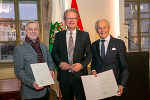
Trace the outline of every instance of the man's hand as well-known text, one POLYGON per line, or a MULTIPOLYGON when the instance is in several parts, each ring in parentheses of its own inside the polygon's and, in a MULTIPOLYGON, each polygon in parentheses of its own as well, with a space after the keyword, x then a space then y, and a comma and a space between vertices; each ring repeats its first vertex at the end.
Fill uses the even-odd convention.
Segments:
POLYGON ((34 81, 33 85, 36 90, 40 90, 44 88, 45 87, 39 87, 39 85, 35 82, 34 81))
POLYGON ((77 72, 81 70, 82 69, 82 65, 80 63, 76 63, 72 65, 72 71, 77 72))
POLYGON ((118 89, 117 93, 119 93, 115 96, 121 96, 123 92, 123 89, 124 87, 120 85, 119 84, 118 89))
POLYGON ((50 70, 51 75, 54 81, 54 72, 50 70))
POLYGON ((63 70, 67 70, 71 68, 71 66, 67 63, 65 62, 61 62, 60 64, 60 68, 63 70))
POLYGON ((97 77, 97 73, 94 69, 94 71, 92 71, 92 76, 93 74, 96 78, 97 77))

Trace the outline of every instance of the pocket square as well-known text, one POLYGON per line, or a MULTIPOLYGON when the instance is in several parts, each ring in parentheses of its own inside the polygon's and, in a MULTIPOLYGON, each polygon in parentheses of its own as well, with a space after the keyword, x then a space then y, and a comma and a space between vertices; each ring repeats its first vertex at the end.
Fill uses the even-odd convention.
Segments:
POLYGON ((116 50, 116 48, 112 48, 112 50, 116 50))

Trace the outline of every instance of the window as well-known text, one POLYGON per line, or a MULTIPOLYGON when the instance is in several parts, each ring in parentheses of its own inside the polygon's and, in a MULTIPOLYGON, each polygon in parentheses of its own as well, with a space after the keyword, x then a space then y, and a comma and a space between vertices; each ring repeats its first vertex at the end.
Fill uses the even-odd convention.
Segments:
POLYGON ((25 32, 25 26, 28 21, 32 20, 37 21, 39 22, 40 16, 38 16, 39 11, 38 8, 39 7, 41 7, 37 4, 41 4, 39 2, 39 0, 1 0, 0 3, 0 66, 12 66, 13 58, 13 50, 16 45, 18 45, 24 41, 26 35, 25 32))
POLYGON ((143 51, 149 51, 150 53, 150 1, 148 0, 125 0, 125 20, 129 27, 128 34, 129 42, 128 40, 129 50, 131 52, 133 52, 138 51, 136 52, 143 51))

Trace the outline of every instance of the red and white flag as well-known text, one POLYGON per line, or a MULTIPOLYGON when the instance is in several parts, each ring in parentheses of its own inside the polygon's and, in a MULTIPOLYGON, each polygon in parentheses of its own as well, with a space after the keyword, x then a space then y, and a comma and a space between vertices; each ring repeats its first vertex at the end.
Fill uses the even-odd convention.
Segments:
MULTIPOLYGON (((64 12, 65 11, 70 8, 74 8, 79 12, 76 0, 60 0, 61 12, 62 18, 63 20, 63 16, 64 12)), ((83 30, 82 21, 81 23, 80 13, 79 15, 78 24, 77 24, 79 29, 82 30, 83 30)))
MULTIPOLYGON (((75 8, 79 13, 78 7, 76 1, 77 0, 72 0, 71 7, 71 8, 75 8)), ((80 13, 79 16, 78 23, 77 24, 79 29, 82 30, 83 30, 82 21, 81 23, 80 13)))

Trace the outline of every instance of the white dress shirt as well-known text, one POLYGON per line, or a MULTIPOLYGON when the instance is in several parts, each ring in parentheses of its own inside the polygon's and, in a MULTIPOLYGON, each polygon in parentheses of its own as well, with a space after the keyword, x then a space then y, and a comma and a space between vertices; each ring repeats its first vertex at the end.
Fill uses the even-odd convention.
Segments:
MULTIPOLYGON (((99 44, 100 54, 101 57, 101 40, 105 40, 104 44, 105 48, 105 56, 107 51, 107 50, 110 39, 110 35, 109 35, 104 39, 102 39, 100 38, 99 44)), ((92 72, 96 71, 97 70, 92 70, 92 72)))
MULTIPOLYGON (((69 48, 68 44, 70 35, 70 33, 72 33, 73 40, 74 46, 75 48, 75 43, 77 30, 75 29, 74 31, 70 32, 68 29, 66 32, 66 39, 67 51, 68 51, 68 46, 69 48)), ((68 57, 69 57, 69 53, 68 52, 68 57)))
POLYGON ((101 54, 101 40, 105 40, 104 44, 105 48, 105 56, 107 51, 107 50, 110 39, 110 35, 108 35, 105 39, 101 39, 100 37, 99 47, 100 51, 100 56, 101 54))

